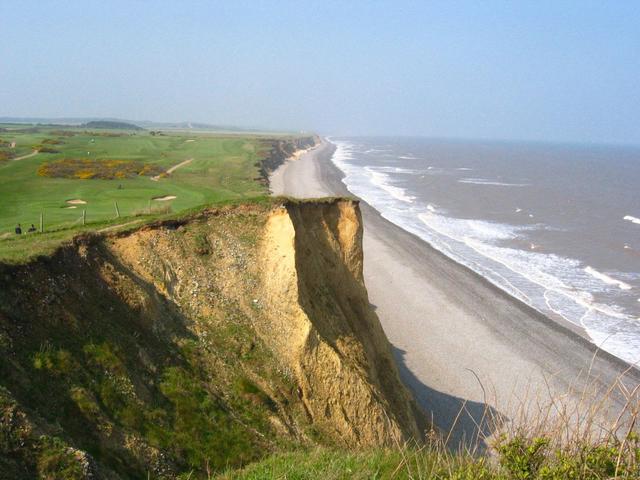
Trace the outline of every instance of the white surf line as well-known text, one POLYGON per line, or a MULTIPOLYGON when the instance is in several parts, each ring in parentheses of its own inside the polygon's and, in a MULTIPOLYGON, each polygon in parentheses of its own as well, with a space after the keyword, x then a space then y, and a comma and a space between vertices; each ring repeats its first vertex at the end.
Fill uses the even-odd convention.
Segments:
MULTIPOLYGON (((552 312, 556 313, 575 325, 576 323, 550 306, 548 297, 546 296, 547 292, 552 292, 562 296, 574 303, 586 309, 599 312, 609 317, 628 320, 628 316, 615 312, 606 311, 602 307, 585 302, 583 299, 571 295, 570 292, 580 292, 580 291, 568 285, 563 281, 555 276, 562 288, 545 285, 531 276, 513 267, 500 259, 481 251, 473 246, 452 236, 448 235, 429 225, 426 226, 430 228, 438 233, 458 242, 462 243, 480 255, 502 265, 508 270, 536 285, 543 289, 543 297, 547 306, 552 312)), ((509 293, 504 287, 492 281, 496 286, 509 293)), ((539 311, 541 310, 535 306, 530 304, 531 307, 539 311)), ((482 272, 478 273, 482 276, 482 272)))
MULTIPOLYGON (((166 174, 169 175, 179 168, 180 168, 192 162, 194 158, 190 158, 170 168, 166 171, 166 174)), ((161 175, 156 176, 151 177, 152 182, 153 181, 158 181, 161 177, 161 175)))
POLYGON ((603 273, 596 270, 590 266, 588 266, 583 270, 590 275, 606 284, 611 285, 617 286, 620 290, 631 290, 632 286, 624 282, 613 278, 603 273))
POLYGON ((586 330, 590 330, 589 329, 584 323, 585 318, 591 313, 592 313, 593 309, 592 307, 588 307, 585 311, 583 315, 580 317, 579 322, 582 327, 586 330))
POLYGON ((529 184, 521 183, 512 183, 496 181, 491 180, 487 179, 477 178, 464 178, 458 180, 458 183, 479 185, 496 186, 501 186, 510 187, 508 186, 517 187, 522 187, 529 186, 529 184))
MULTIPOLYGON (((577 323, 570 319, 559 310, 550 305, 550 301, 552 301, 548 298, 547 294, 555 291, 551 289, 547 289, 543 291, 543 295, 544 301, 549 311, 554 313, 570 323, 575 325, 577 323)), ((583 320, 587 314, 591 312, 591 307, 585 307, 586 309, 584 314, 580 317, 579 322, 581 327, 586 331, 587 327, 583 324, 583 320)))
MULTIPOLYGON (((451 247, 442 242, 447 246, 448 254, 441 248, 436 247, 430 240, 422 239, 434 248, 440 251, 456 262, 470 269, 482 277, 501 290, 533 307, 531 297, 517 287, 508 279, 503 275, 490 267, 484 265, 457 252, 451 247), (507 286, 501 285, 496 281, 487 276, 483 271, 487 271, 503 280, 507 286), (511 287, 511 291, 509 291, 508 287, 511 287)), ((421 213, 418 216, 427 228, 445 237, 460 243, 466 246, 477 253, 482 257, 497 261, 466 242, 449 235, 428 224, 421 219, 421 213)), ((509 270, 517 274, 519 273, 510 268, 502 262, 497 262, 504 266, 509 270)), ((393 222, 389 218, 384 217, 393 222)))
POLYGON ((640 224, 640 218, 635 217, 630 215, 627 215, 623 217, 623 220, 626 220, 631 222, 635 224, 640 224))

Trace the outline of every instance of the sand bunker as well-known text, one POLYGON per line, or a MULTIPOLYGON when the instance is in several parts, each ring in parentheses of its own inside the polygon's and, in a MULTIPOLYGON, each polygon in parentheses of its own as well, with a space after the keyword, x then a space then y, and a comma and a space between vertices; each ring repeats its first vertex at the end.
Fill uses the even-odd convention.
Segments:
POLYGON ((152 200, 157 201, 168 201, 177 198, 175 195, 165 195, 167 196, 156 197, 152 198, 152 200))
POLYGON ((67 209, 75 209, 78 207, 76 206, 68 206, 63 208, 67 209))
POLYGON ((87 202, 83 200, 79 199, 72 199, 70 200, 66 200, 66 203, 72 205, 80 205, 87 204, 87 202))
POLYGON ((193 139, 188 139, 190 140, 186 140, 185 143, 195 142, 195 140, 193 139))

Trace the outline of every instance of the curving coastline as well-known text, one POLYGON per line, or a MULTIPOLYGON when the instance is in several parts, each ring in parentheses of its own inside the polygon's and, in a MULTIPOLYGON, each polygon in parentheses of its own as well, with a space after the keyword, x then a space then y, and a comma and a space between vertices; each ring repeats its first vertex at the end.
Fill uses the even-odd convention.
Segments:
MULTIPOLYGON (((454 436, 459 439, 476 431, 487 411, 506 419, 513 419, 519 412, 525 398, 527 405, 546 405, 559 396, 574 404, 584 401, 581 394, 587 388, 586 400, 594 400, 623 374, 625 384, 633 386, 640 383, 640 373, 620 359, 600 350, 588 340, 584 331, 572 324, 550 319, 492 284, 474 272, 434 249, 421 239, 388 221, 365 202, 361 202, 364 224, 364 276, 370 299, 392 344, 403 379, 412 389, 421 405, 433 416, 435 423, 445 430, 450 428, 463 405, 465 412, 457 421, 454 436)), ((335 147, 325 139, 320 147, 296 160, 285 163, 270 176, 272 193, 304 198, 334 195, 351 195, 341 180, 344 174, 330 161, 335 147)), ((613 410, 623 402, 622 397, 612 395, 613 410)))

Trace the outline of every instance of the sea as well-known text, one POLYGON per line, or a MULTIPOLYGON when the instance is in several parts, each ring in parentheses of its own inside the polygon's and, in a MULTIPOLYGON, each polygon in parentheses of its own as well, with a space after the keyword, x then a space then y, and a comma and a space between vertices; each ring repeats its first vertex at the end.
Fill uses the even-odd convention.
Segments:
POLYGON ((640 147, 439 140, 420 138, 355 138, 333 137, 329 140, 337 146, 332 161, 345 175, 343 180, 348 190, 368 203, 394 224, 418 236, 438 250, 481 275, 500 288, 551 318, 562 318, 584 329, 594 344, 629 363, 640 363, 640 147))

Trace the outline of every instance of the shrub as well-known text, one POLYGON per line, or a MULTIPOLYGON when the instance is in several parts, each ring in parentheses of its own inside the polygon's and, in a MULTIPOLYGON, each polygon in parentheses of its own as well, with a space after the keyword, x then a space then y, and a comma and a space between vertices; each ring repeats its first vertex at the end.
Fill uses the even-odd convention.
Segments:
POLYGON ((42 436, 40 439, 40 451, 37 460, 37 466, 39 478, 48 479, 53 479, 62 478, 70 480, 87 478, 80 460, 75 454, 73 450, 61 440, 55 437, 42 436))
POLYGON ((85 345, 83 349, 88 358, 90 364, 94 364, 109 372, 116 374, 123 374, 125 370, 124 366, 119 357, 116 349, 109 342, 104 342, 100 344, 92 343, 85 345))
POLYGON ((219 470, 228 466, 239 466, 255 458, 258 449, 253 448, 252 434, 229 415, 225 406, 217 397, 207 390, 202 382, 188 371, 177 367, 170 367, 164 371, 163 380, 159 388, 173 406, 171 428, 163 440, 167 442, 163 447, 174 449, 178 455, 184 458, 189 467, 204 471, 208 468, 219 470))
POLYGON ((207 237, 204 233, 199 233, 193 236, 194 244, 194 251, 199 255, 207 255, 211 253, 211 246, 207 237))
POLYGON ((165 171, 159 166, 152 164, 145 164, 141 162, 126 160, 115 160, 113 159, 105 160, 79 159, 67 158, 56 161, 44 163, 40 166, 37 172, 39 176, 78 179, 122 179, 134 177, 139 175, 150 176, 159 175, 165 171))
POLYGON ((51 154, 60 153, 60 151, 55 149, 54 148, 43 145, 34 145, 33 148, 34 150, 38 150, 39 153, 49 153, 51 154))
POLYGON ((276 406, 274 401, 254 383, 246 377, 240 377, 236 382, 235 388, 244 399, 256 405, 261 405, 275 412, 276 406))
POLYGON ((54 349, 44 345, 34 356, 33 361, 33 367, 37 370, 47 371, 55 375, 69 375, 76 367, 76 363, 71 354, 71 353, 63 349, 54 349))
POLYGON ((544 438, 536 438, 529 440, 522 437, 516 437, 498 446, 498 451, 500 455, 500 463, 508 472, 511 478, 518 480, 525 480, 537 478, 537 474, 545 460, 545 454, 549 441, 544 438))
POLYGON ((3 161, 5 161, 10 159, 14 156, 9 152, 3 151, 0 151, 0 162, 3 161))

